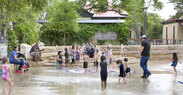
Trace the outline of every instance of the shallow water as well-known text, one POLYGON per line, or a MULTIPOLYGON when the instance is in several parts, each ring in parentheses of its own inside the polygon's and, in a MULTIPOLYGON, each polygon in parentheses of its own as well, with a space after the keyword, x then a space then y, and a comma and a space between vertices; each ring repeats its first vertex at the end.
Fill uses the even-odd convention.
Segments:
MULTIPOLYGON (((121 84, 117 84, 118 80, 118 69, 111 70, 111 67, 108 68, 109 72, 109 74, 107 82, 107 90, 105 91, 101 91, 100 79, 100 75, 93 70, 93 66, 89 68, 89 71, 86 75, 82 69, 83 68, 72 69, 74 68, 66 68, 65 67, 63 71, 59 71, 54 67, 34 67, 30 68, 29 72, 22 74, 23 75, 14 74, 14 86, 13 90, 12 95, 123 95, 177 95, 183 95, 183 91, 182 88, 183 84, 178 83, 178 81, 183 81, 183 77, 182 79, 183 73, 183 65, 179 65, 177 66, 178 74, 176 77, 170 65, 172 63, 166 62, 157 62, 153 61, 155 62, 151 62, 147 63, 149 64, 150 71, 152 71, 152 75, 147 79, 141 79, 140 77, 142 73, 142 71, 139 65, 140 64, 136 64, 132 65, 131 66, 132 73, 131 76, 127 76, 127 82, 126 86, 121 80, 121 84)), ((2 95, 2 82, 0 79, 0 95, 2 95)))

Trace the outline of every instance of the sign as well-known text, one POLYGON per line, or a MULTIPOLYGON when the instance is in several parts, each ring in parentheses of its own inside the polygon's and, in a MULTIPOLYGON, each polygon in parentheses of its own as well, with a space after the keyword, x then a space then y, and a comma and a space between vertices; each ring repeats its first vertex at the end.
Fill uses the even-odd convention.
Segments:
POLYGON ((95 36, 92 37, 92 39, 99 40, 116 40, 117 38, 117 34, 114 32, 110 32, 104 33, 100 32, 96 32, 95 36))
POLYGON ((5 44, 0 44, 0 57, 6 57, 7 55, 7 47, 9 47, 5 44))

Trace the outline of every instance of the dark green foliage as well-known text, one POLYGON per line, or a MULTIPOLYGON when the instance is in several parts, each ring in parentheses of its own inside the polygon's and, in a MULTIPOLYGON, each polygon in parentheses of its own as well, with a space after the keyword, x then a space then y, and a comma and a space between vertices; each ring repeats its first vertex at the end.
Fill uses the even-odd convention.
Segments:
POLYGON ((177 10, 177 12, 175 16, 172 16, 178 18, 182 16, 183 16, 183 0, 168 0, 175 5, 175 8, 173 9, 177 10))
MULTIPOLYGON (((99 24, 80 24, 79 27, 79 31, 74 34, 66 35, 66 45, 80 44, 80 45, 87 42, 89 40, 95 40, 91 38, 95 35, 95 33, 98 31, 100 31, 104 33, 111 31, 112 32, 116 32, 118 36, 116 41, 99 41, 99 44, 103 44, 103 42, 108 42, 118 44, 122 44, 120 43, 126 44, 129 36, 129 27, 123 23, 120 24, 107 24, 103 25, 99 24)), ((49 28, 50 29, 42 29, 43 31, 41 35, 41 41, 45 43, 47 45, 63 45, 63 34, 59 32, 49 28)))
POLYGON ((148 13, 147 16, 147 36, 152 39, 161 39, 162 37, 163 25, 160 23, 164 20, 163 19, 162 20, 158 14, 148 13))
POLYGON ((9 30, 7 32, 8 46, 8 54, 10 54, 13 50, 14 47, 18 45, 17 41, 17 37, 16 36, 15 31, 9 30))

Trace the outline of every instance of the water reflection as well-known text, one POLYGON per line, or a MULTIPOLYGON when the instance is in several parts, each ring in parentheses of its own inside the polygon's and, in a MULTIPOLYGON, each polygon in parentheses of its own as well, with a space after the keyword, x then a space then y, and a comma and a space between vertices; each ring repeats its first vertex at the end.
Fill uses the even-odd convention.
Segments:
MULTIPOLYGON (((159 69, 157 69, 157 64, 153 64, 149 67, 152 72, 152 74, 148 79, 144 79, 140 78, 140 77, 142 73, 141 69, 138 64, 131 67, 133 71, 136 71, 132 75, 127 77, 127 84, 121 83, 122 84, 117 84, 118 80, 118 69, 116 69, 109 74, 108 81, 107 90, 103 92, 101 89, 100 80, 100 76, 99 72, 95 73, 93 68, 89 69, 90 70, 88 74, 82 73, 82 69, 78 68, 79 72, 81 71, 81 73, 74 73, 76 69, 72 68, 64 68, 64 70, 59 72, 54 68, 56 67, 36 67, 30 68, 29 72, 25 73, 21 75, 15 74, 14 75, 15 84, 13 90, 13 95, 123 95, 175 95, 179 95, 183 94, 182 89, 182 84, 181 84, 176 81, 183 81, 182 77, 181 76, 181 72, 176 76, 171 72, 171 68, 166 64, 158 65, 159 69)), ((2 82, 0 79, 0 95, 2 95, 2 82)))

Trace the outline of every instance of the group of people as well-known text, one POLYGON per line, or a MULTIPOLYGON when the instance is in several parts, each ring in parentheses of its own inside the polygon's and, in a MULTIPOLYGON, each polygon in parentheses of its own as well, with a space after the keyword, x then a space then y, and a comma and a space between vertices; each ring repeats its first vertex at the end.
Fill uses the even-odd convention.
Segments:
MULTIPOLYGON (((64 52, 65 58, 65 65, 66 65, 70 64, 70 60, 69 58, 71 58, 71 62, 71 66, 75 65, 76 67, 80 62, 80 58, 82 53, 83 55, 83 67, 86 74, 88 70, 87 71, 88 66, 88 62, 90 58, 93 58, 94 66, 97 73, 98 71, 98 66, 102 67, 101 68, 100 72, 101 78, 101 83, 102 89, 103 91, 106 87, 107 83, 107 74, 108 76, 107 69, 108 65, 112 65, 112 67, 114 62, 113 60, 113 56, 112 51, 110 47, 107 47, 106 51, 101 54, 98 52, 100 52, 98 48, 95 46, 94 48, 91 42, 90 40, 86 45, 86 48, 77 46, 75 50, 75 46, 72 46, 72 50, 70 52, 70 57, 69 57, 69 53, 68 48, 65 48, 65 54, 64 52), (76 65, 75 63, 76 61, 76 65)), ((142 39, 141 50, 139 56, 141 56, 140 65, 143 70, 144 71, 142 76, 140 77, 143 78, 148 78, 151 74, 147 67, 147 63, 149 59, 150 55, 150 44, 148 40, 146 35, 144 35, 140 38, 142 39)), ((123 79, 125 84, 127 83, 126 80, 126 74, 129 74, 130 77, 130 67, 128 63, 128 58, 124 58, 124 65, 122 61, 123 60, 117 60, 116 63, 119 68, 119 78, 118 83, 120 83, 121 78, 123 79)), ((60 70, 62 67, 63 62, 62 51, 58 51, 57 64, 57 68, 60 70)))
MULTIPOLYGON (((10 86, 8 95, 11 95, 11 93, 13 85, 13 77, 10 65, 7 64, 9 63, 20 64, 19 70, 21 70, 22 67, 26 65, 25 61, 23 59, 19 58, 18 57, 18 47, 15 47, 13 51, 10 55, 9 61, 7 57, 3 57, 1 60, 1 62, 2 62, 0 66, 1 70, 1 78, 3 81, 3 95, 6 95, 6 84, 7 82, 10 86)), ((102 55, 99 54, 99 50, 95 49, 94 54, 94 66, 96 67, 96 71, 98 70, 98 66, 100 66, 101 67, 100 72, 101 82, 102 90, 105 90, 107 86, 107 80, 108 72, 107 67, 108 69, 108 64, 113 64, 113 60, 112 56, 111 49, 108 47, 105 54, 103 51, 102 55)), ((150 57, 150 44, 148 40, 146 35, 144 35, 140 38, 142 39, 141 50, 139 56, 141 56, 140 63, 140 65, 143 70, 143 75, 140 77, 143 78, 148 78, 151 74, 147 67, 147 63, 150 57)), ((75 60, 78 65, 79 63, 79 62, 82 50, 84 53, 83 58, 84 62, 83 63, 83 67, 85 70, 85 72, 87 72, 88 64, 88 59, 89 61, 91 50, 90 52, 91 43, 88 48, 88 46, 87 46, 85 51, 83 47, 76 46, 76 51, 74 46, 72 46, 71 55, 71 60, 72 60, 71 64, 74 65, 75 65, 75 60)), ((125 78, 128 73, 130 76, 130 69, 127 58, 124 58, 124 65, 122 61, 123 60, 117 60, 116 63, 118 65, 119 69, 119 78, 118 83, 120 83, 121 78, 123 79, 125 84, 126 84, 126 80, 125 78)), ((179 59, 178 58, 177 53, 173 53, 172 62, 171 66, 172 66, 176 74, 177 74, 176 65, 177 67, 178 62, 181 63, 179 59)), ((63 61, 62 58, 62 51, 59 51, 57 60, 58 66, 57 64, 58 69, 61 69, 63 61)), ((37 55, 41 55, 37 44, 31 49, 32 55, 36 54, 37 55)), ((65 54, 64 52, 65 58, 65 64, 69 64, 70 60, 69 59, 69 52, 67 48, 65 48, 65 54)))
MULTIPOLYGON (((9 62, 16 65, 19 65, 19 67, 17 71, 17 73, 23 73, 22 68, 28 68, 29 66, 29 64, 25 61, 26 59, 26 57, 24 56, 25 55, 19 52, 19 47, 15 46, 12 52, 10 53, 9 58, 9 62)), ((30 51, 30 56, 31 54, 34 58, 33 59, 36 63, 39 59, 39 61, 43 61, 41 58, 41 51, 43 51, 39 49, 39 44, 37 41, 36 44, 33 46, 32 47, 30 51)))

